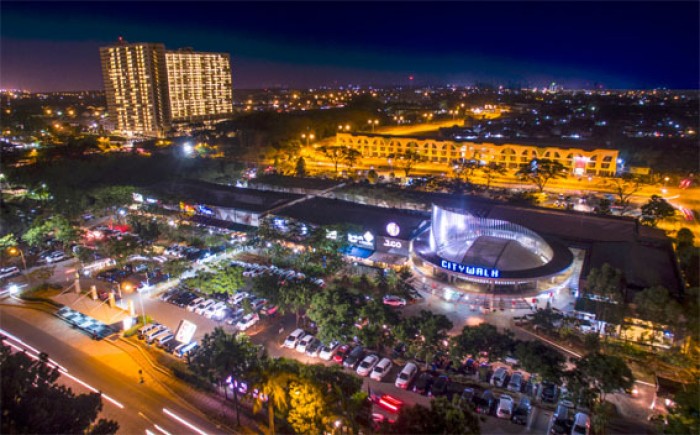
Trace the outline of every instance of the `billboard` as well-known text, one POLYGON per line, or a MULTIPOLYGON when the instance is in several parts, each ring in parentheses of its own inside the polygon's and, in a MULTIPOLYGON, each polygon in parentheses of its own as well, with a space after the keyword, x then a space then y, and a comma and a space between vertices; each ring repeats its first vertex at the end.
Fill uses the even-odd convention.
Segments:
POLYGON ((377 239, 376 250, 380 252, 385 252, 391 254, 405 256, 409 256, 409 241, 381 236, 378 236, 377 239))
POLYGON ((197 325, 189 321, 182 319, 178 327, 175 338, 178 342, 187 344, 191 342, 192 339, 197 328, 197 325))

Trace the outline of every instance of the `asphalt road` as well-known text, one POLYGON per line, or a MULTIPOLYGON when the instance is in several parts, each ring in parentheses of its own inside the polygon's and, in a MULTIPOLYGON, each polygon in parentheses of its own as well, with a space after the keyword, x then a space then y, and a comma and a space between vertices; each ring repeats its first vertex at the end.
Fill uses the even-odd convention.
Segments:
MULTIPOLYGON (((94 341, 52 315, 36 310, 3 306, 0 310, 0 328, 40 351, 45 352, 61 366, 67 368, 68 374, 103 392, 115 401, 103 400, 104 408, 101 417, 116 419, 120 424, 120 433, 130 434, 145 433, 177 434, 188 433, 225 433, 221 429, 206 419, 194 408, 173 396, 162 386, 146 375, 144 384, 139 382, 138 368, 128 355, 106 341, 94 341), (185 421, 178 421, 177 416, 185 421)), ((61 381, 78 383, 66 375, 61 375, 61 381)), ((76 388, 76 392, 86 392, 85 387, 81 384, 82 390, 76 388)))

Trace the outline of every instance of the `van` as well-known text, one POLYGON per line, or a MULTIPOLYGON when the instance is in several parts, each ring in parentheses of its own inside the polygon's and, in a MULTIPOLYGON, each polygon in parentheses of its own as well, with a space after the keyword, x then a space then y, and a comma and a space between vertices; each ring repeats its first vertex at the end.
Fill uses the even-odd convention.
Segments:
POLYGON ((152 322, 145 325, 138 329, 138 331, 137 331, 139 339, 143 339, 146 333, 156 327, 160 325, 159 324, 152 322))
POLYGON ((174 333, 173 335, 171 331, 167 331, 167 334, 162 334, 158 336, 155 340, 157 346, 159 347, 163 347, 169 342, 175 338, 174 333))
POLYGON ((144 336, 145 341, 150 344, 159 335, 165 333, 169 333, 169 329, 163 325, 158 325, 157 327, 152 329, 147 332, 144 336))
POLYGON ((193 351, 198 347, 198 342, 194 341, 187 344, 184 344, 175 349, 174 354, 175 355, 180 358, 184 357, 189 354, 193 351))
POLYGON ((115 267, 117 263, 114 259, 110 258, 104 258, 84 265, 81 270, 83 275, 90 276, 94 273, 108 268, 115 267))

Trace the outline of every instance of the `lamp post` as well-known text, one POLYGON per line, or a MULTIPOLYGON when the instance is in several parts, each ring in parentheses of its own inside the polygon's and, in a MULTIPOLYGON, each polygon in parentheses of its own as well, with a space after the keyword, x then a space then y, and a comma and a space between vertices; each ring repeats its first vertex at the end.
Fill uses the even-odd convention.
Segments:
POLYGON ((312 141, 315 137, 313 133, 305 134, 305 133, 301 135, 301 138, 306 140, 306 146, 308 147, 311 139, 312 141))
POLYGON ((15 246, 11 246, 8 250, 11 255, 17 255, 18 252, 20 256, 23 266, 25 272, 26 274, 27 268, 26 261, 22 250, 15 246))
POLYGON ((368 119, 368 124, 370 124, 372 128, 372 132, 373 134, 375 130, 375 126, 378 125, 379 121, 380 120, 374 119, 370 119, 369 121, 368 119))

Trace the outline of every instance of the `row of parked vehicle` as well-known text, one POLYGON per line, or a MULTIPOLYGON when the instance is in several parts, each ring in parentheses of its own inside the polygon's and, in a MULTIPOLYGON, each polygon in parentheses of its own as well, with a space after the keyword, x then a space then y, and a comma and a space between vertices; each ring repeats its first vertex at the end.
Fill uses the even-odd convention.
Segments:
POLYGON ((311 277, 307 278, 305 274, 289 269, 279 268, 273 265, 269 266, 255 263, 250 263, 236 260, 231 262, 231 265, 244 268, 243 276, 248 277, 256 277, 265 274, 277 275, 280 279, 301 281, 306 279, 310 282, 321 287, 325 287, 325 281, 320 278, 315 278, 311 277))
POLYGON ((172 353, 176 356, 182 358, 190 354, 198 348, 198 343, 194 341, 187 343, 181 343, 175 340, 175 334, 166 326, 156 322, 152 322, 141 327, 138 331, 138 337, 149 344, 153 344, 167 352, 172 353))
POLYGON ((277 307, 271 306, 263 299, 253 297, 246 292, 238 292, 224 300, 214 297, 206 298, 181 286, 166 292, 160 296, 161 300, 169 302, 194 313, 216 321, 223 321, 230 325, 235 325, 238 330, 245 331, 257 323, 260 319, 260 312, 264 315, 272 315, 277 312, 277 307), (243 304, 245 300, 249 300, 252 311, 246 314, 243 304))

